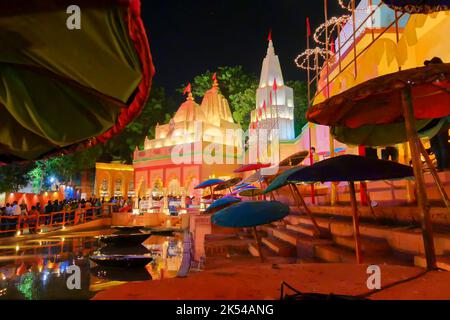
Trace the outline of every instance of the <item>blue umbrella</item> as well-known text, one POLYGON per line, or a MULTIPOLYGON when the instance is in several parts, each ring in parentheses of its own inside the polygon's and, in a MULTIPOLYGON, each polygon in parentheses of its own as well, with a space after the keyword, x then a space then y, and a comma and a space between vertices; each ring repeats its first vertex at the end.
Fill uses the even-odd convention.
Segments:
POLYGON ((294 172, 289 175, 286 180, 291 183, 306 182, 341 181, 365 181, 388 180, 401 179, 415 176, 412 167, 397 163, 392 161, 373 159, 367 157, 354 155, 343 155, 324 160, 294 172))
MULTIPOLYGON (((288 183, 311 182, 338 181, 345 181, 349 182, 351 202, 352 206, 356 257, 358 263, 362 263, 359 229, 359 218, 358 216, 354 182, 359 181, 388 180, 413 177, 414 173, 412 167, 390 161, 373 159, 366 157, 354 155, 343 155, 324 160, 307 167, 290 172, 288 176, 282 178, 288 183)), ((270 185, 267 189, 271 188, 270 185)))
POLYGON ((202 189, 207 188, 209 187, 211 195, 211 201, 213 201, 214 197, 213 186, 221 184, 225 181, 221 179, 209 179, 202 182, 193 189, 202 189))
POLYGON ((205 211, 205 212, 210 213, 215 212, 219 210, 223 209, 234 204, 241 202, 241 199, 237 197, 230 196, 226 196, 213 202, 205 211))
POLYGON ((289 206, 286 205, 278 201, 246 201, 228 207, 219 211, 212 215, 211 222, 219 226, 235 228, 252 227, 253 229, 255 238, 257 242, 259 254, 262 262, 264 260, 262 253, 260 240, 257 233, 256 226, 267 224, 281 219, 288 215, 290 211, 289 206))
POLYGON ((251 185, 252 184, 248 183, 243 182, 239 184, 234 187, 233 190, 237 190, 251 185))
POLYGON ((211 187, 220 184, 224 182, 224 180, 220 179, 209 179, 202 182, 193 189, 201 189, 211 187))
POLYGON ((292 174, 304 168, 304 166, 297 166, 299 167, 294 167, 287 170, 277 175, 272 181, 268 187, 264 190, 264 194, 266 194, 282 187, 289 184, 288 179, 292 174))

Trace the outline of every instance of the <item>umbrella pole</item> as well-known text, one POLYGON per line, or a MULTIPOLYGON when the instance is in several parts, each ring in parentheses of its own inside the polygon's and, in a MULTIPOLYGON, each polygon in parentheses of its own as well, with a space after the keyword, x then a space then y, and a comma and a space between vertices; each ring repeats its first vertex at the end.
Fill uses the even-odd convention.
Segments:
POLYGON ((428 154, 420 139, 418 139, 418 144, 420 148, 420 151, 423 156, 432 175, 439 191, 443 201, 448 210, 450 211, 449 201, 450 203, 450 201, 440 178, 432 163, 431 159, 430 159, 428 154))
POLYGON ((415 123, 414 112, 411 94, 411 87, 408 86, 403 89, 401 94, 402 100, 403 115, 405 120, 405 124, 407 136, 411 152, 411 158, 413 163, 413 167, 416 185, 417 195, 417 201, 421 217, 422 231, 427 267, 428 270, 436 269, 436 259, 433 235, 432 225, 426 191, 425 188, 425 184, 420 157, 419 147, 417 143, 418 139, 415 123))
POLYGON ((310 218, 317 233, 319 236, 321 233, 319 227, 316 221, 306 203, 303 197, 295 184, 289 184, 293 196, 296 201, 299 208, 302 206, 304 209, 306 213, 310 218))
MULTIPOLYGON (((259 180, 260 188, 262 191, 264 189, 263 186, 262 182, 260 181, 259 180)), ((266 200, 266 197, 264 193, 262 196, 263 200, 266 200)))
POLYGON ((367 187, 365 188, 366 196, 369 208, 371 213, 374 217, 375 221, 377 221, 377 217, 375 213, 374 209, 372 205, 372 201, 367 187))
POLYGON ((253 226, 253 230, 255 239, 256 241, 257 247, 261 262, 264 262, 264 259, 261 247, 261 241, 258 234, 256 227, 257 226, 253 226))
POLYGON ((358 214, 356 197, 355 192, 355 186, 353 181, 349 181, 350 194, 352 210, 353 219, 353 229, 355 244, 355 250, 357 263, 360 264, 362 263, 361 244, 359 228, 359 218, 358 214))

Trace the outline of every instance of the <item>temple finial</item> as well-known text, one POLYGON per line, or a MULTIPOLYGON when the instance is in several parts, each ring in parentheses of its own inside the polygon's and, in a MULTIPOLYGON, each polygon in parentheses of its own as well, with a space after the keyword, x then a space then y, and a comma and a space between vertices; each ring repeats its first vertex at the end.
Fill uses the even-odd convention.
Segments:
POLYGON ((217 73, 214 73, 212 77, 213 82, 213 86, 214 88, 218 88, 219 86, 217 78, 217 73))

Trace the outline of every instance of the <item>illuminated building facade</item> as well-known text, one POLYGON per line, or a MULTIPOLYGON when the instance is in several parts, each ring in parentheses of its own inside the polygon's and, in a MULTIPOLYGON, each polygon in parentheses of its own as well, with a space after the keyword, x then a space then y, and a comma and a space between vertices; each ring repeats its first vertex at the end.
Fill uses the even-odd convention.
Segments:
POLYGON ((140 196, 163 195, 181 196, 185 195, 199 197, 202 192, 193 188, 202 181, 211 177, 224 178, 232 176, 232 172, 238 166, 237 159, 242 149, 242 139, 238 136, 227 137, 227 132, 239 132, 241 126, 234 122, 228 102, 220 92, 217 80, 215 79, 212 88, 205 93, 201 105, 196 103, 190 91, 186 100, 179 108, 175 115, 168 124, 156 125, 155 139, 146 139, 144 143, 144 150, 136 150, 134 154, 134 162, 136 191, 140 196))

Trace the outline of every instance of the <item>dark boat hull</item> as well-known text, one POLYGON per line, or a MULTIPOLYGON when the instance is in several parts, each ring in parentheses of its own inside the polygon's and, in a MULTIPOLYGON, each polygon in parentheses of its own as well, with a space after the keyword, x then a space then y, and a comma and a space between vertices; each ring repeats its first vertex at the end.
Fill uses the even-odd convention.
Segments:
POLYGON ((134 269, 130 272, 124 271, 123 268, 97 266, 90 269, 91 273, 98 278, 113 281, 141 281, 152 280, 151 276, 145 268, 138 268, 134 269))
POLYGON ((134 246, 142 244, 145 240, 151 236, 151 234, 149 233, 136 233, 134 234, 115 234, 104 236, 100 236, 98 239, 102 242, 106 244, 109 244, 119 246, 134 246))
POLYGON ((117 234, 121 233, 126 234, 130 234, 139 233, 140 229, 142 229, 142 226, 112 226, 113 229, 117 230, 117 234))
POLYGON ((150 256, 143 256, 121 255, 96 255, 94 256, 90 256, 90 259, 98 265, 104 267, 132 268, 143 268, 154 259, 150 256))

